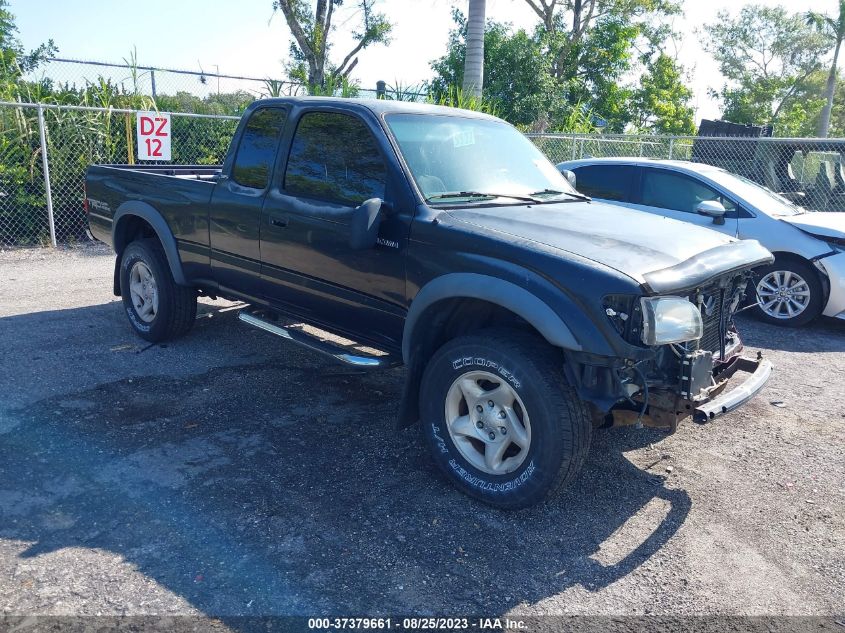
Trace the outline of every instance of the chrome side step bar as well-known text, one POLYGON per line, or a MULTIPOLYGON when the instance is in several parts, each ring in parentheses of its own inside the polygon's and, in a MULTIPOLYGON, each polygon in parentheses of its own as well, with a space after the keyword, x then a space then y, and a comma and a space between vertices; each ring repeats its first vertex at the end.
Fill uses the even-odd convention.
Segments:
POLYGON ((353 347, 348 347, 322 340, 302 330, 288 326, 281 325, 253 312, 242 310, 237 314, 240 321, 286 339, 312 350, 334 358, 338 362, 364 369, 382 369, 396 366, 400 364, 396 358, 390 355, 380 356, 370 356, 359 352, 353 347))

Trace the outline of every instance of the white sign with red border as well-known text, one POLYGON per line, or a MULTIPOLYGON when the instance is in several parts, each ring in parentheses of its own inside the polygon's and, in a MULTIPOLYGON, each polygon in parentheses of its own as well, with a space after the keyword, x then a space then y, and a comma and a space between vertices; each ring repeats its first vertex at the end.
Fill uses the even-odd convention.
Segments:
POLYGON ((171 161, 171 118, 169 113, 155 112, 138 112, 136 118, 137 154, 139 160, 171 161))

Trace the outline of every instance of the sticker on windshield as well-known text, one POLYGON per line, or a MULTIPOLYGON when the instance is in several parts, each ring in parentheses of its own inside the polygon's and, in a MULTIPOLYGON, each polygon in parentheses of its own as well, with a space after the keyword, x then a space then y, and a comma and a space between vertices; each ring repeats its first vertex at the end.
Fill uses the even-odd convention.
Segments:
POLYGON ((454 148, 458 148, 473 145, 475 144, 474 133, 472 127, 452 135, 454 148))

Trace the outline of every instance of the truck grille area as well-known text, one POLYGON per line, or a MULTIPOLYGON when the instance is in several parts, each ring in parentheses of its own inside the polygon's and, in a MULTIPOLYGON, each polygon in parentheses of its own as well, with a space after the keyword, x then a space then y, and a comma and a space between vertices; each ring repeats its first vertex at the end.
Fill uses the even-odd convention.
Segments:
MULTIPOLYGON (((705 293, 705 303, 700 307, 703 324, 703 336, 697 343, 697 349, 701 349, 713 352, 714 356, 720 354, 722 345, 722 333, 727 329, 722 326, 724 316, 722 291, 717 288, 712 289, 710 293, 705 293)), ((692 300, 696 300, 693 296, 692 300)))
POLYGON ((743 278, 736 278, 727 282, 716 283, 699 290, 689 296, 689 300, 696 304, 700 309, 703 325, 703 336, 697 341, 690 342, 687 346, 688 351, 704 350, 712 352, 715 358, 721 358, 724 345, 729 342, 728 335, 731 320, 746 286, 743 278))

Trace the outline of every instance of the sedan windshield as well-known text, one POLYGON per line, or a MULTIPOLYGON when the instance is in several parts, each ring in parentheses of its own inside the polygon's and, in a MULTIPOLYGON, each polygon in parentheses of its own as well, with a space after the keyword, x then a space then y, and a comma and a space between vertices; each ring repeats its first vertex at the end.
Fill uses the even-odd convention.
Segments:
POLYGON ((489 202, 501 198, 505 203, 524 202, 533 203, 562 198, 583 199, 532 142, 510 125, 499 121, 456 116, 405 114, 391 114, 386 117, 387 123, 414 178, 424 197, 432 204, 453 204, 457 202, 489 202))
POLYGON ((788 216, 797 215, 805 212, 805 210, 769 189, 764 187, 753 181, 742 176, 719 169, 705 172, 707 176, 733 194, 766 214, 774 216, 788 216))

